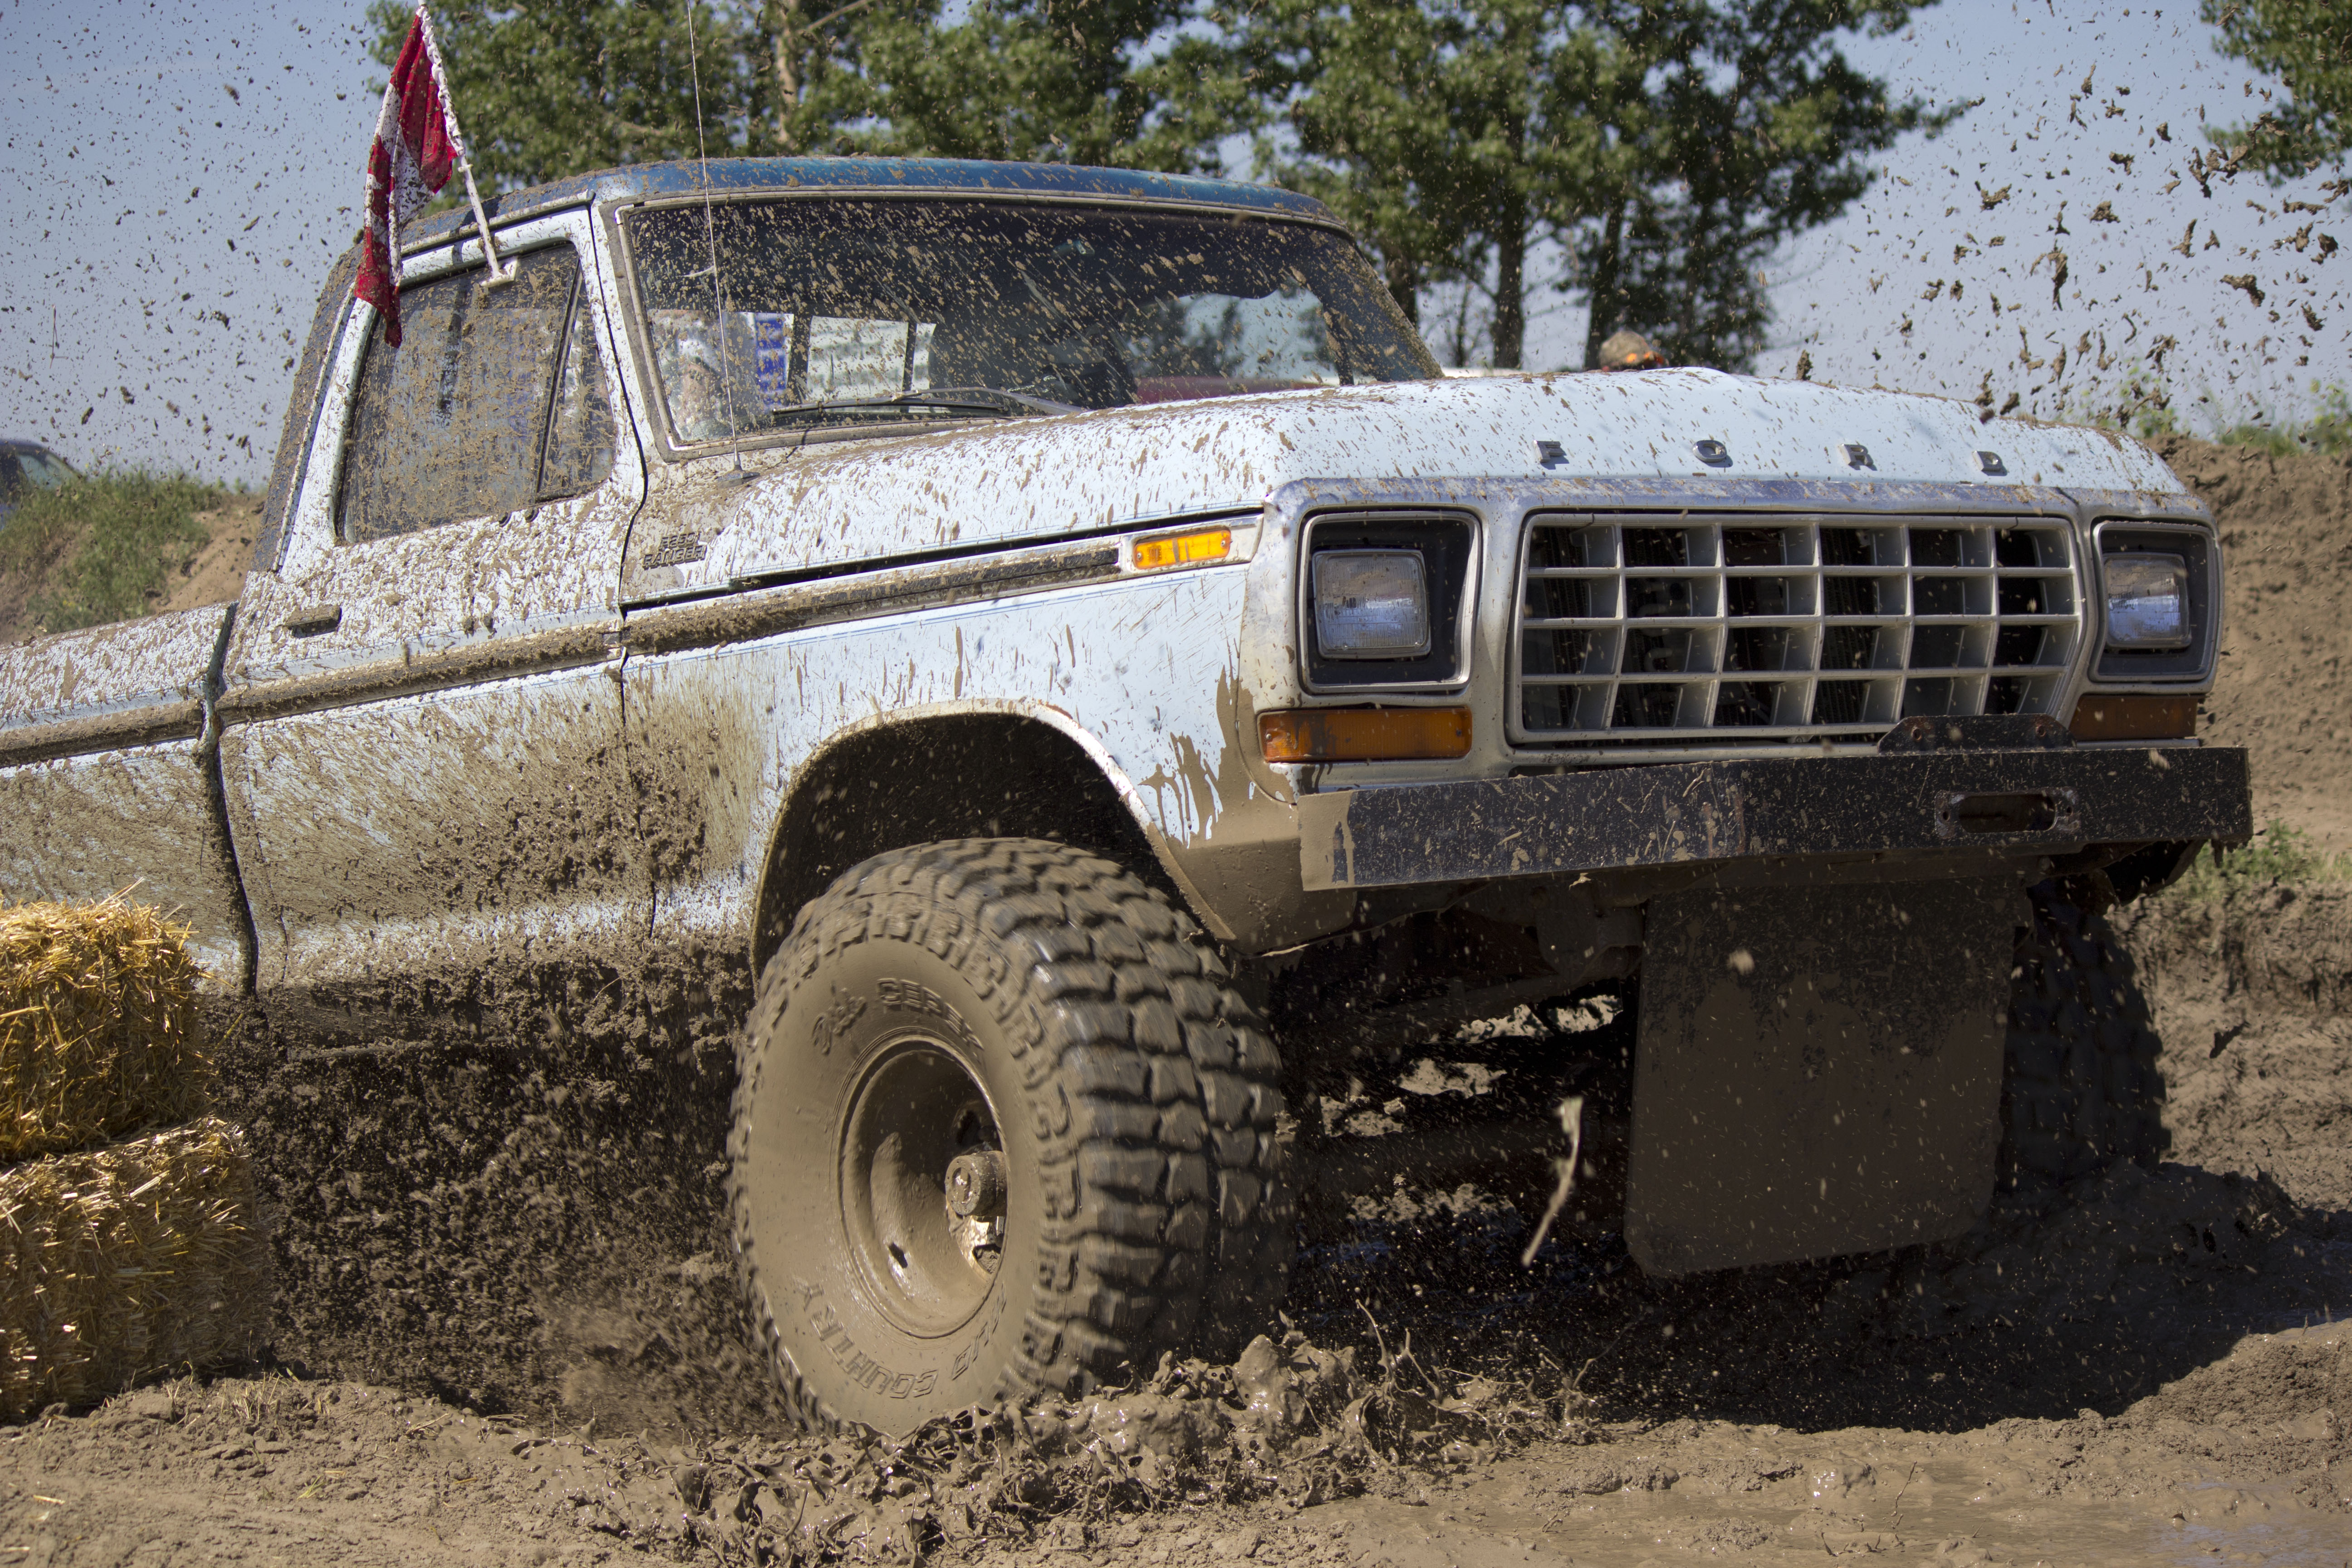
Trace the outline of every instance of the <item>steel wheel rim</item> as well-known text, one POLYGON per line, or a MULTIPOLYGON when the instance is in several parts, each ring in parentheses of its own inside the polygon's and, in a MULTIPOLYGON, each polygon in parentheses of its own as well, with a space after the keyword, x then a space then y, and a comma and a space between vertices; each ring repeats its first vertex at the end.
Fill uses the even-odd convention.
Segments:
POLYGON ((839 1161, 842 1232, 869 1300, 894 1326, 919 1338, 937 1338, 954 1332, 976 1314, 992 1288, 1003 1240, 1003 1218, 960 1219, 949 1207, 945 1180, 949 1163, 961 1154, 1003 1149, 994 1110, 978 1076, 958 1052, 935 1037, 911 1033, 888 1042, 869 1065, 853 1092, 840 1132, 839 1161))

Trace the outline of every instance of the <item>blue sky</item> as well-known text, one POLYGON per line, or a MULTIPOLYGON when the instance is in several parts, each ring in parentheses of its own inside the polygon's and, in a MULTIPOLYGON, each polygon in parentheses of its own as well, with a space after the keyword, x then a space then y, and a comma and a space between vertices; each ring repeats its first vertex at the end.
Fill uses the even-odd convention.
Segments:
MULTIPOLYGON (((2278 192, 2250 177, 2202 198, 2181 167, 2201 126, 2251 119, 2263 84, 2216 54, 2190 0, 2150 7, 2074 0, 1948 0, 1895 37, 1855 40, 1853 56, 1906 93, 1986 100, 1937 141, 1912 140, 1886 156, 1884 176, 1849 216, 1795 246, 1770 271, 1778 323, 1762 371, 1786 374, 1809 353, 1816 378, 1973 397, 1983 384, 2043 416, 2104 404, 2122 374, 2167 336, 2168 380, 2193 426, 2201 393, 2222 417, 2308 405, 2311 380, 2352 381, 2351 250, 2325 263, 2282 245, 2313 217, 2282 213, 2284 200, 2319 201, 2316 180, 2278 192), (2069 280, 2053 300, 2049 252, 2065 251, 2069 280), (2252 276, 2262 304, 2222 276, 2252 276), (2170 250, 2195 222, 2188 256, 2170 250)), ((14 68, 0 92, 0 179, 18 193, 0 255, 0 434, 44 438, 81 464, 129 462, 259 484, 276 441, 293 356, 331 261, 354 232, 373 111, 362 5, 289 0, 0 0, 0 53, 14 68)), ((1564 365, 1581 351, 1583 311, 1558 298, 1537 299, 1528 363, 1564 365)), ((2352 203, 2335 203, 2315 227, 2352 242, 2352 203)))
POLYGON ((2338 201, 2319 216, 2285 213, 2285 201, 2321 202, 2316 176, 2276 191, 2256 177, 2215 183, 2208 199, 2185 172, 2187 153, 2203 146, 2202 126, 2244 123, 2261 110, 2266 81, 2217 54, 2192 2, 2149 5, 1957 0, 1924 13, 1904 36, 1857 45, 1856 61, 1923 96, 1986 99, 1937 142, 1915 141, 1886 160, 1887 174, 1846 218, 1798 245, 1776 276, 1777 349, 1761 368, 1785 373, 1803 349, 1823 379, 1975 396, 1988 371, 1996 395, 2021 394, 2021 410, 2048 416, 2091 405, 2161 338, 2178 340, 2165 368, 2189 427, 2210 424, 2199 405, 2229 421, 2260 407, 2308 408, 2310 381, 2352 382, 2352 250, 2315 263, 2320 232, 2352 242, 2352 202, 2338 201), (2069 279, 2053 300, 2051 251, 2064 252, 2069 279), (2252 277, 2265 297, 2260 305, 2224 276, 2252 277), (2052 380, 2060 347, 2070 353, 2063 379, 2052 380), (1988 208, 1984 197, 2008 187, 2010 198, 1988 208))

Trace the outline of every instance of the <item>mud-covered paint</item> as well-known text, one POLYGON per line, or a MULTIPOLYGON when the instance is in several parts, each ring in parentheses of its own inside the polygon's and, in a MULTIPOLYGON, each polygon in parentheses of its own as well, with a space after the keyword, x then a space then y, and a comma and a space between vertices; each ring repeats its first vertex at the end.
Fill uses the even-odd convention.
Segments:
MULTIPOLYGON (((228 816, 257 931, 257 988, 279 1015, 351 1037, 430 1034, 449 1023, 430 1014, 460 999, 478 1029, 496 1037, 524 1026, 539 990, 566 991, 569 974, 642 942, 650 923, 636 802, 622 766, 618 569, 644 489, 643 461, 624 418, 607 479, 583 497, 363 542, 340 540, 333 522, 337 463, 313 460, 295 500, 281 569, 252 575, 224 668, 222 774, 228 816), (514 1003, 484 1007, 480 976, 514 1003)), ((315 438, 322 454, 341 450, 358 369, 375 333, 372 311, 356 307, 344 323, 315 438)), ((583 214, 543 219, 510 232, 508 247, 575 247, 592 301, 608 293, 583 214)), ((607 397, 625 412, 615 339, 601 301, 594 321, 607 397)), ((427 278, 475 258, 471 248, 412 260, 411 277, 427 278)))
POLYGON ((192 953, 205 971, 207 989, 235 993, 244 985, 244 936, 241 897, 212 817, 209 752, 200 739, 191 738, 60 757, 0 769, 0 896, 8 900, 89 899, 118 892, 158 906, 192 927, 192 953))
POLYGON ((761 572, 872 560, 951 545, 1029 539, 1121 521, 1260 503, 1286 483, 1360 476, 1371 486, 1445 479, 1478 485, 1587 479, 1683 480, 1693 490, 1731 494, 1759 480, 1810 481, 1847 496, 1858 486, 1952 486, 1980 506, 2024 488, 2177 492, 2177 481, 2144 447, 2098 432, 2006 421, 1982 426, 1971 406, 1948 400, 1770 382, 1695 370, 1626 375, 1536 375, 1289 392, 1005 422, 926 435, 745 454, 739 471, 732 457, 664 466, 654 484, 661 533, 692 533, 706 554, 691 563, 653 567, 644 559, 657 544, 650 529, 631 561, 632 597, 707 591, 761 572), (1860 476, 1831 454, 1839 435, 1869 445, 1876 468, 1860 476), (1711 432, 1731 447, 1733 465, 1717 471, 1692 456, 1692 441, 1711 432), (1998 480, 1979 471, 1975 453, 1991 443, 2005 447, 2007 475, 1998 480), (1538 443, 1559 440, 1568 456, 1546 466, 1538 443))
MULTIPOLYGON (((629 655, 624 668, 630 771, 643 799, 662 931, 748 953, 756 895, 783 805, 814 758, 848 733, 950 715, 992 712, 1031 717, 1077 739, 1147 830, 1180 842, 1192 838, 1222 804, 1213 784, 1179 774, 1183 752, 1221 755, 1220 680, 1244 584, 1243 567, 1131 577, 1031 595, 796 630, 719 647, 629 655)), ((910 789, 939 781, 876 778, 871 788, 910 789)))
POLYGON ((405 974, 545 963, 646 927, 637 806, 621 766, 619 692, 609 668, 536 676, 228 727, 223 740, 223 767, 261 936, 257 981, 265 997, 284 987, 322 995, 396 984, 405 974))
POLYGON ((156 739, 158 731, 193 735, 200 731, 207 680, 230 606, 215 605, 46 637, 0 650, 0 763, 38 752, 100 750, 115 738, 156 739))
POLYGON ((232 605, 214 605, 44 637, 0 652, 0 900, 83 900, 122 892, 162 907, 191 926, 193 951, 215 995, 235 995, 245 988, 250 952, 245 911, 216 800, 208 701, 232 605))
POLYGON ((1258 953, 1289 947, 1345 929, 1356 921, 1356 900, 1346 891, 1310 890, 1301 882, 1297 852, 1301 794, 1287 777, 1264 763, 1257 739, 1257 702, 1238 671, 1218 677, 1214 735, 1177 737, 1173 774, 1165 769, 1142 782, 1156 788, 1180 787, 1189 806, 1181 837, 1162 829, 1153 840, 1171 875, 1214 935, 1244 952, 1258 953))

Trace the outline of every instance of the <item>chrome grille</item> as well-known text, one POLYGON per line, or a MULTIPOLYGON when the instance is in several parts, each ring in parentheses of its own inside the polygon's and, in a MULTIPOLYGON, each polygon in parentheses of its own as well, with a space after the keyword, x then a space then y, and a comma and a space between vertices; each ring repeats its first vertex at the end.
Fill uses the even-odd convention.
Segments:
POLYGON ((2053 711, 2083 631, 2070 526, 2064 520, 2035 518, 1537 513, 1528 518, 1515 640, 1513 739, 1532 743, 1675 743, 1826 737, 1871 738, 1906 716, 2053 711))

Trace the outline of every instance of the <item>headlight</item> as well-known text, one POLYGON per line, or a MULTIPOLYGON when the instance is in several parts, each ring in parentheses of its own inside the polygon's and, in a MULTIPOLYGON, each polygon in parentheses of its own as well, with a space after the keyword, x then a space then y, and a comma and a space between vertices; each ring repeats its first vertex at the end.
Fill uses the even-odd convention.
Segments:
POLYGON ((1419 658, 1431 650, 1431 621, 1424 560, 1418 551, 1369 550, 1318 552, 1312 558, 1315 623, 1318 649, 1325 658, 1349 659, 1391 659, 1419 658))
POLYGON ((2105 579, 2106 640, 2110 647, 2124 649, 2174 650, 2189 647, 2193 640, 2189 599, 2189 571, 2185 558, 2177 554, 2137 551, 2105 554, 2101 563, 2105 579))
POLYGON ((2093 595, 2100 609, 2101 647, 2091 678, 2099 682, 2202 681, 2211 678, 2221 627, 2219 544, 2201 524, 2185 521, 2109 518, 2095 523, 2094 551, 2097 565, 2093 595))

